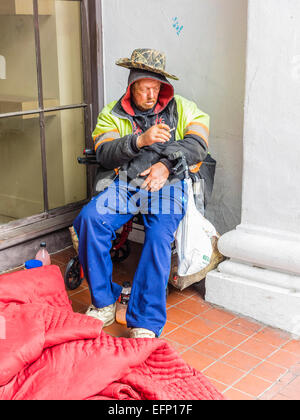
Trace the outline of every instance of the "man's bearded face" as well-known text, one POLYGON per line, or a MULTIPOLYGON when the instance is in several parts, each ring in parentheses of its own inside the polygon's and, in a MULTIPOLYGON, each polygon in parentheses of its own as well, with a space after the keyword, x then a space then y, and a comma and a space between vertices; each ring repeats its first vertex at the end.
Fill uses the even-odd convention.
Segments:
POLYGON ((143 111, 149 110, 149 109, 153 108, 157 101, 159 95, 161 84, 159 81, 148 79, 141 79, 133 84, 131 92, 132 98, 137 108, 143 111))

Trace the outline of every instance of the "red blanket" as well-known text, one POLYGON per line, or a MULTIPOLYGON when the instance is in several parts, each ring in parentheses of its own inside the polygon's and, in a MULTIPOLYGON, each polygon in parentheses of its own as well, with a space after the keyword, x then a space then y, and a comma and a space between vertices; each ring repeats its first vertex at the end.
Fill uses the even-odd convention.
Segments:
POLYGON ((60 270, 56 265, 8 274, 0 276, 0 400, 50 400, 115 399, 154 400, 224 399, 221 395, 201 373, 188 366, 166 342, 160 339, 138 339, 114 338, 102 331, 102 322, 82 314, 74 313, 68 298, 60 270))

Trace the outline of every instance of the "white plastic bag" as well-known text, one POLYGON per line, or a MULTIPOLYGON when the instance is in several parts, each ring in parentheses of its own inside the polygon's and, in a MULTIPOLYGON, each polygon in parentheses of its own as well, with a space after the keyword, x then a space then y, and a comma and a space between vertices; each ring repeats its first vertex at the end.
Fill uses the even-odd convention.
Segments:
POLYGON ((211 239, 213 236, 217 236, 216 228, 198 211, 195 205, 193 191, 192 180, 188 178, 184 180, 187 184, 188 190, 188 198, 186 214, 180 223, 175 234, 175 240, 178 259, 178 275, 183 276, 195 274, 205 268, 210 262, 213 250, 211 239))

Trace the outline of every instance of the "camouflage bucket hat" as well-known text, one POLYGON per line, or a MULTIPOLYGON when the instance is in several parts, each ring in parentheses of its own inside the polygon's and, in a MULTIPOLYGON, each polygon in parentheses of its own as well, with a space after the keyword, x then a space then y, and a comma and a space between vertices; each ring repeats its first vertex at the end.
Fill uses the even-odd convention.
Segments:
POLYGON ((165 54, 156 50, 152 49, 135 49, 132 53, 131 58, 126 58, 120 59, 116 61, 116 65, 131 69, 141 69, 161 74, 168 78, 176 80, 180 80, 174 75, 170 74, 165 71, 166 62, 166 58, 165 54))

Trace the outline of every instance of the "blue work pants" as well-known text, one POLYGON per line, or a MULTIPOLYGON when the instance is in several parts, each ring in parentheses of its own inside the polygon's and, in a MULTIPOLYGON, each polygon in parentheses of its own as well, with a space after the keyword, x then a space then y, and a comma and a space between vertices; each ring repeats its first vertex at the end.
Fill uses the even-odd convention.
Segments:
POLYGON ((132 284, 132 290, 126 317, 128 328, 138 327, 149 329, 159 336, 166 322, 166 289, 170 272, 171 256, 171 246, 174 239, 174 234, 185 213, 186 201, 185 181, 178 181, 174 184, 166 185, 158 192, 151 193, 134 185, 129 184, 117 178, 112 184, 88 203, 73 222, 79 239, 79 259, 90 288, 92 303, 98 308, 104 307, 116 302, 121 292, 121 286, 111 280, 113 268, 110 253, 112 242, 116 237, 116 231, 138 213, 142 214, 144 224, 145 238, 142 252, 132 284))

